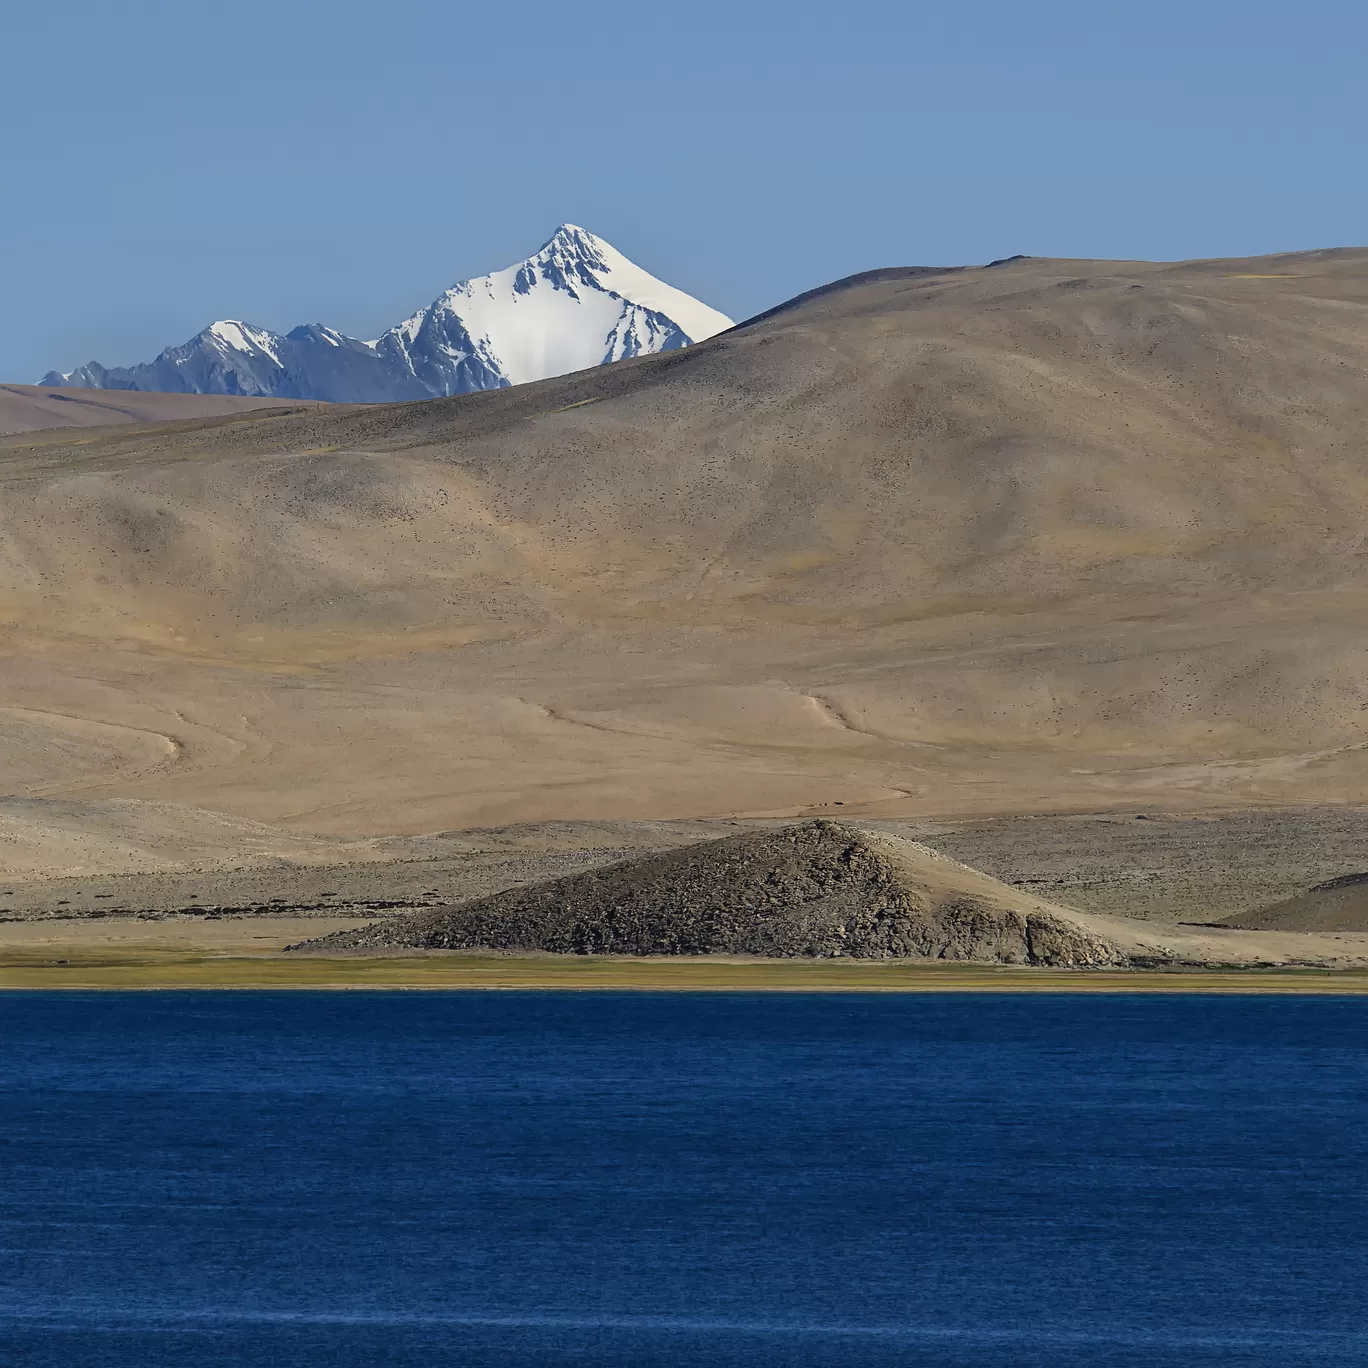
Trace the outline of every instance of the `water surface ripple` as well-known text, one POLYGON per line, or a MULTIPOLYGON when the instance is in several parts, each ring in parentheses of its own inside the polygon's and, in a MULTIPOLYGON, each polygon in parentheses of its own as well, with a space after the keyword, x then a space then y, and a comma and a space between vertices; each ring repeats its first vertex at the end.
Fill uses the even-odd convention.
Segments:
POLYGON ((1175 1368, 1368 1364, 1368 1000, 1323 997, 365 992, 0 994, 0 1365, 28 1368, 343 1368, 700 1365, 1175 1368))

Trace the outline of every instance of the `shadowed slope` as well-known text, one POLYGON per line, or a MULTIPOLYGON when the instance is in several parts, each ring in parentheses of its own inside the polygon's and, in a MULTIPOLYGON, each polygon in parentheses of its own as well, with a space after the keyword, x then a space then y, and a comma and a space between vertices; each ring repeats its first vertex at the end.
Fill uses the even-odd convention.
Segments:
POLYGON ((1316 884, 1303 893, 1229 919, 1223 925, 1247 929, 1314 932, 1368 932, 1368 874, 1350 874, 1316 884))

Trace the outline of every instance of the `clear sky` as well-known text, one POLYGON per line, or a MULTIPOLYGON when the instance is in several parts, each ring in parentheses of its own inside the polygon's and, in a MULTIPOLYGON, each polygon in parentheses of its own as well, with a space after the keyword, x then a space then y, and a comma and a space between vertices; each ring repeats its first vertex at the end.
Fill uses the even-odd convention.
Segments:
POLYGON ((1161 258, 1245 254, 1368 242, 1368 7, 1360 0, 836 0, 733 0, 456 3, 452 0, 189 0, 67 0, 7 7, 0 33, 0 303, 0 380, 31 381, 51 367, 142 361, 224 315, 280 329, 313 320, 371 337, 461 278, 503 267, 531 252, 566 219, 599 233, 649 270, 738 318, 848 272, 887 265, 979 262, 1010 254, 1161 258))

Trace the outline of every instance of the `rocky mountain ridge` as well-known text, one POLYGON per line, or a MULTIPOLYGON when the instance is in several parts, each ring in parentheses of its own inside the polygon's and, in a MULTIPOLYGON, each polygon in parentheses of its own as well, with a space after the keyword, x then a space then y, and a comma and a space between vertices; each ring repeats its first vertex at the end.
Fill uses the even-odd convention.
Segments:
POLYGON ((237 320, 218 320, 182 345, 165 349, 153 362, 111 369, 93 361, 70 372, 50 372, 39 382, 42 386, 266 397, 367 403, 424 399, 505 387, 689 345, 730 327, 731 319, 643 271, 600 237, 567 223, 537 253, 505 270, 461 282, 375 340, 363 341, 317 323, 302 325, 282 334, 237 320))

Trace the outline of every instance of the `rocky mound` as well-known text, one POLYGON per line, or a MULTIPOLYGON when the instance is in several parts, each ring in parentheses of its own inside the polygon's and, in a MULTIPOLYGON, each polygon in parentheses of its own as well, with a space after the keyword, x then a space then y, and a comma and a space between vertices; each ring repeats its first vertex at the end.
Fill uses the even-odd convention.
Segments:
POLYGON ((1355 873, 1342 876, 1314 885, 1303 893, 1231 918, 1223 925, 1241 929, 1315 932, 1368 932, 1368 873, 1355 873))
POLYGON ((586 954, 669 955, 733 954, 775 957, 921 958, 1020 964, 1091 965, 1122 963, 1127 957, 1118 945, 1091 931, 1082 915, 1032 897, 910 841, 821 819, 765 832, 748 832, 627 861, 606 868, 509 890, 459 906, 430 910, 294 946, 307 950, 488 949, 586 954))

